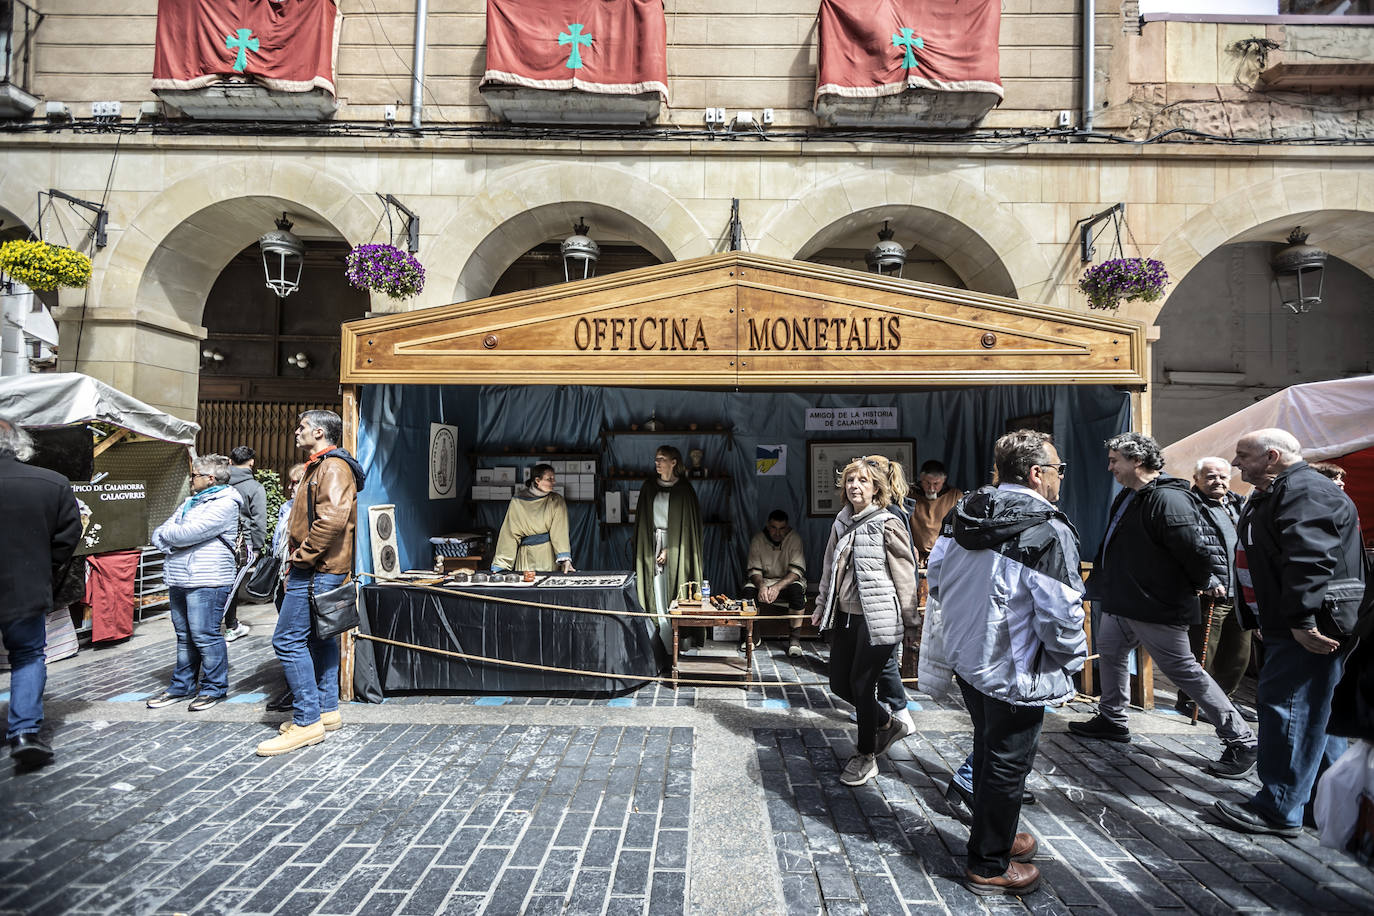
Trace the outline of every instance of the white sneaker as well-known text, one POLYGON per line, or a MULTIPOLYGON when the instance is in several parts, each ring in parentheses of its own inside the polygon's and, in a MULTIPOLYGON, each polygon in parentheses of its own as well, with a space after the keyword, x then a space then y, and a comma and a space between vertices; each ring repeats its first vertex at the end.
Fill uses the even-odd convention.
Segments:
POLYGON ((892 714, 894 718, 903 723, 907 737, 915 732, 914 720, 912 718, 910 711, 906 707, 899 710, 893 710, 892 714))
POLYGON ((248 635, 251 631, 251 627, 247 624, 241 621, 233 628, 226 630, 225 635, 226 642, 231 642, 248 635))

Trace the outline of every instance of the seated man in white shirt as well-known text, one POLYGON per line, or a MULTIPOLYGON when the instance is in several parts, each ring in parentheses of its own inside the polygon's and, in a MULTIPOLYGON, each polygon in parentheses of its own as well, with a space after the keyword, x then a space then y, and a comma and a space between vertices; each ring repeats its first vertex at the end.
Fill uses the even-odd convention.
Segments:
POLYGON ((804 549, 799 535, 790 527, 787 514, 778 508, 770 513, 765 528, 752 537, 748 556, 747 581, 742 590, 744 598, 755 601, 761 613, 770 609, 786 608, 790 632, 788 655, 798 657, 803 655, 799 640, 800 628, 805 615, 806 593, 804 549))

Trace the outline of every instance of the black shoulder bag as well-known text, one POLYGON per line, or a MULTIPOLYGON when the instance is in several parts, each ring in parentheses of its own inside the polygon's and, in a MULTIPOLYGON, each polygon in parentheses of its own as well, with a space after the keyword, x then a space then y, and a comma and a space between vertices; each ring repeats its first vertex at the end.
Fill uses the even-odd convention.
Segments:
MULTIPOLYGON (((348 630, 358 627, 359 621, 357 604, 358 598, 356 582, 349 580, 326 592, 316 595, 313 589, 313 569, 308 585, 308 598, 311 611, 313 629, 316 637, 323 640, 335 637, 348 630)), ((308 522, 312 529, 316 517, 313 489, 307 487, 308 522)))

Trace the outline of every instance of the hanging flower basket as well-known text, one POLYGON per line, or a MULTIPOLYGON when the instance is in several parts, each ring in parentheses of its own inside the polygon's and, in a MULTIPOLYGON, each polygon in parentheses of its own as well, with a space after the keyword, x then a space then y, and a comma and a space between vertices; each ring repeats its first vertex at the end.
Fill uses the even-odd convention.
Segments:
POLYGON ((52 291, 61 287, 84 288, 90 280, 92 268, 90 258, 75 250, 38 240, 13 240, 0 245, 0 271, 34 291, 52 291))
POLYGON ((1117 258, 1090 267, 1079 280, 1079 288, 1088 297, 1090 309, 1116 309, 1122 300, 1130 301, 1139 300, 1148 302, 1157 300, 1162 296, 1169 278, 1161 261, 1145 258, 1117 258))
POLYGON ((425 269, 414 256, 389 244, 367 244, 354 247, 346 257, 346 277, 351 286, 357 289, 382 293, 391 298, 400 300, 415 296, 422 291, 425 280, 425 269))

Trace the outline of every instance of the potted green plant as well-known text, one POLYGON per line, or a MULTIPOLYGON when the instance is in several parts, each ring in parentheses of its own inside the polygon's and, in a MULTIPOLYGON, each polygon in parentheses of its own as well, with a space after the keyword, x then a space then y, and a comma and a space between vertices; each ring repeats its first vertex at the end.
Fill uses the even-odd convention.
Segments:
POLYGON ((90 258, 78 251, 39 240, 12 240, 0 245, 0 271, 34 291, 51 291, 61 287, 84 288, 90 280, 92 267, 90 258))
POLYGON ((399 300, 412 297, 420 293, 424 286, 425 274, 424 268, 413 255, 388 244, 365 244, 354 247, 346 257, 346 277, 351 286, 357 289, 383 293, 391 298, 399 300))
POLYGON ((1146 258, 1116 258, 1090 267, 1079 280, 1079 288, 1088 297, 1090 309, 1116 309, 1122 300, 1130 301, 1139 300, 1148 302, 1160 299, 1169 279, 1162 261, 1146 258))

